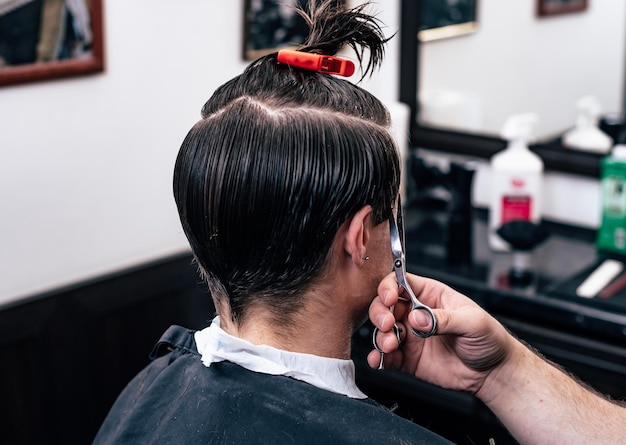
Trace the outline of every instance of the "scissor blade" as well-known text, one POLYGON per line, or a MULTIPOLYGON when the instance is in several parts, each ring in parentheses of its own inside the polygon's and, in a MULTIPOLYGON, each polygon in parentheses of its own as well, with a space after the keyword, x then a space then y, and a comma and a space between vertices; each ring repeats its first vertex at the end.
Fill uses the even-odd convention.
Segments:
POLYGON ((390 215, 389 220, 390 229, 391 245, 392 252, 394 259, 394 263, 396 259, 403 259, 403 248, 400 236, 399 230, 392 212, 390 215))
POLYGON ((401 251, 405 252, 405 234, 403 218, 402 205, 400 196, 398 196, 397 209, 398 207, 397 216, 397 225, 401 247, 401 251))

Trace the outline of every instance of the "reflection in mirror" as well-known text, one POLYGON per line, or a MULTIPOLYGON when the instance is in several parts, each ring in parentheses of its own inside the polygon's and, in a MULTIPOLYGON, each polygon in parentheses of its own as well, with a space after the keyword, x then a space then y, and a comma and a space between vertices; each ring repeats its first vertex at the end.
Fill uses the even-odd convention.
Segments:
POLYGON ((0 85, 17 83, 103 71, 102 0, 0 0, 0 85))
POLYGON ((421 18, 420 20, 418 37, 421 42, 451 37, 474 32, 477 27, 476 15, 477 13, 477 0, 455 0, 450 2, 441 0, 423 0, 421 4, 420 14, 421 18))
POLYGON ((626 37, 626 2, 619 0, 592 1, 584 11, 539 17, 536 1, 505 2, 498 0, 481 0, 478 4, 478 29, 474 33, 447 39, 422 42, 419 50, 418 73, 419 119, 420 125, 497 136, 506 118, 517 113, 536 112, 540 118, 535 132, 538 140, 546 140, 558 136, 575 125, 577 114, 577 102, 580 98, 592 95, 597 99, 604 115, 622 112, 626 37))

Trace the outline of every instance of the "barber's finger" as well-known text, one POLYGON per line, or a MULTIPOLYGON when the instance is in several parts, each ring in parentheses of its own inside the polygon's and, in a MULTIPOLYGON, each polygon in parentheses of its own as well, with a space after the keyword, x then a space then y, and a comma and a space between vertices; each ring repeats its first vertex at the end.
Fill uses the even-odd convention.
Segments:
POLYGON ((407 331, 405 326, 401 323, 396 323, 394 328, 388 332, 376 331, 375 346, 380 350, 385 353, 389 353, 399 348, 399 347, 406 339, 407 331))
POLYGON ((382 303, 380 297, 376 297, 370 305, 369 310, 369 317, 371 321, 377 328, 383 332, 387 332, 391 331, 396 320, 394 314, 391 312, 389 307, 382 303))
MULTIPOLYGON (((400 369, 402 364, 403 356, 402 352, 400 350, 396 350, 390 353, 385 353, 383 364, 384 369, 388 370, 391 369, 400 369)), ((381 353, 377 350, 373 350, 368 354, 367 359, 368 364, 371 368, 378 369, 380 362, 381 357, 381 353)))
POLYGON ((368 365, 372 368, 377 369, 379 365, 380 361, 381 353, 377 350, 374 349, 368 354, 367 359, 368 365))
POLYGON ((397 283, 395 279, 395 274, 390 273, 379 283, 378 290, 378 295, 382 303, 388 307, 394 306, 398 301, 398 287, 397 283))
MULTIPOLYGON (((434 309, 433 312, 437 320, 437 329, 436 334, 441 335, 468 335, 469 333, 487 330, 496 323, 494 319, 477 305, 474 304, 450 310, 444 309, 434 309)), ((408 320, 410 325, 417 330, 423 331, 430 328, 431 322, 425 311, 415 310, 409 314, 408 320)))
MULTIPOLYGON (((408 319, 411 326, 416 330, 422 332, 429 332, 432 327, 433 321, 428 311, 416 309, 411 311, 408 319)), ((440 316, 445 312, 441 310, 433 310, 433 313, 437 321, 437 333, 441 333, 441 325, 440 316)))
POLYGON ((407 274, 407 279, 416 297, 423 303, 432 308, 440 307, 443 299, 445 295, 450 293, 455 294, 455 291, 443 283, 429 278, 412 274, 407 274))

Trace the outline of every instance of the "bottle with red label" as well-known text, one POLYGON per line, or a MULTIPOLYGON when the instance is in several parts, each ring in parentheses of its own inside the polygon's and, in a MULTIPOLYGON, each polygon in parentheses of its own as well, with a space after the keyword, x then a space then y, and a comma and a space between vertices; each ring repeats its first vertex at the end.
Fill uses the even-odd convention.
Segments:
POLYGON ((541 193, 544 163, 539 156, 529 150, 528 144, 532 137, 537 118, 535 113, 527 113, 509 117, 503 126, 501 136, 509 142, 507 148, 493 156, 491 160, 492 182, 492 195, 489 219, 489 244, 492 249, 502 251, 509 250, 509 245, 496 234, 497 229, 504 224, 513 220, 524 220, 539 224, 541 217, 541 193))

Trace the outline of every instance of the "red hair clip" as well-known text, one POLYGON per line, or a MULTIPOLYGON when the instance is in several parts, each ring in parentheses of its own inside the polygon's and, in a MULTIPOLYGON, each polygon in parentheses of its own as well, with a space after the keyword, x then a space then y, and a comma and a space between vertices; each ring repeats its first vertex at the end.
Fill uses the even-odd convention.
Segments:
POLYGON ((355 72, 355 66, 353 62, 347 59, 298 51, 292 50, 279 50, 277 58, 278 62, 300 68, 330 74, 334 74, 346 77, 350 77, 355 72))

